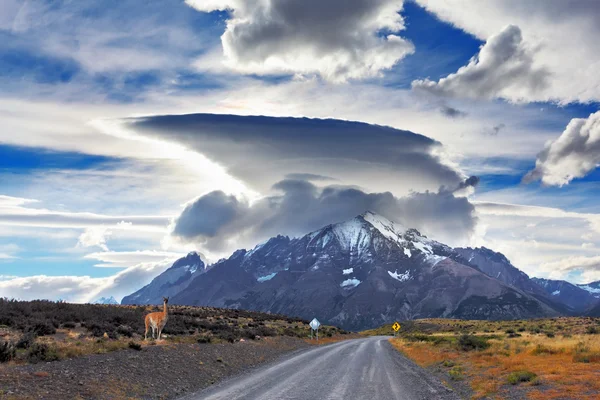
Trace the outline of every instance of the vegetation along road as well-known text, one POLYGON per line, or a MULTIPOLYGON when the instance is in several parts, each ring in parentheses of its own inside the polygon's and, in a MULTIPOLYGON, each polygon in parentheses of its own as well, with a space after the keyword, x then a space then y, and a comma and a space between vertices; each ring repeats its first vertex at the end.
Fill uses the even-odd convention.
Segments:
POLYGON ((215 386, 185 398, 185 400, 250 399, 277 400, 350 399, 364 400, 381 399, 455 399, 459 398, 434 377, 403 356, 390 345, 387 337, 376 336, 366 338, 349 340, 300 352, 282 360, 257 369, 249 373, 225 381, 215 386))

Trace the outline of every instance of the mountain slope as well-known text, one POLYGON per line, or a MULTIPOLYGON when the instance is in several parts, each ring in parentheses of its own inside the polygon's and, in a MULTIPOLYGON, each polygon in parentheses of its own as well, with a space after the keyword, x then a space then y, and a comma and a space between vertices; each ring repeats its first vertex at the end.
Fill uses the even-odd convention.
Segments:
MULTIPOLYGON (((376 326, 399 319, 442 317, 486 319, 506 319, 551 316, 559 314, 554 309, 521 290, 487 275, 466 261, 461 254, 453 249, 373 213, 368 212, 350 220, 328 226, 299 238, 275 237, 249 251, 239 249, 228 259, 219 261, 199 275, 182 277, 171 300, 175 304, 222 306, 285 314, 308 318, 317 317, 324 322, 334 323, 348 329, 361 329, 376 326)), ((154 282, 123 302, 144 302, 149 296, 141 294, 151 292, 154 297, 162 295, 159 284, 154 282)), ((161 282, 170 280, 160 276, 154 281, 161 282)))
POLYGON ((151 283, 134 293, 123 298, 121 304, 125 305, 130 304, 163 304, 162 297, 170 297, 175 295, 183 290, 192 282, 194 278, 202 274, 206 271, 206 266, 199 253, 195 252, 191 252, 186 256, 176 261, 171 267, 154 279, 151 283))
POLYGON ((538 278, 531 279, 546 290, 547 293, 574 310, 579 314, 587 312, 589 308, 599 302, 592 294, 578 286, 562 280, 553 280, 538 278))
POLYGON ((588 292, 593 296, 598 299, 600 299, 600 281, 597 281, 586 284, 578 284, 577 286, 582 289, 586 290, 588 292))
POLYGON ((471 265, 474 265, 485 274, 501 281, 508 285, 521 290, 560 312, 566 314, 581 314, 588 308, 582 309, 577 303, 571 304, 566 303, 567 294, 563 297, 555 297, 536 281, 532 279, 525 273, 514 266, 503 254, 484 247, 478 248, 458 248, 454 249, 471 265))

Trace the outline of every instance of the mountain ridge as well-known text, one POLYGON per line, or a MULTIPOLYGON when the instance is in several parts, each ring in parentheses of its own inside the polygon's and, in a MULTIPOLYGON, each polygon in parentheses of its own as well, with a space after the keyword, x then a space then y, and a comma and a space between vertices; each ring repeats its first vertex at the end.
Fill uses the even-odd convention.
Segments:
MULTIPOLYGON (((324 322, 334 323, 348 329, 362 329, 401 319, 441 317, 484 319, 507 319, 555 316, 562 314, 549 303, 536 298, 535 294, 545 298, 543 290, 534 286, 531 292, 489 276, 475 263, 469 261, 463 252, 429 238, 415 229, 407 228, 380 215, 368 211, 349 220, 329 225, 297 238, 278 235, 248 250, 242 249, 202 270, 202 274, 179 276, 180 281, 173 291, 171 301, 175 304, 202 305, 246 309, 311 318, 317 316, 324 322)), ((162 278, 124 299, 123 304, 130 304, 148 297, 148 291, 157 296, 161 281, 173 283, 167 270, 162 278)))

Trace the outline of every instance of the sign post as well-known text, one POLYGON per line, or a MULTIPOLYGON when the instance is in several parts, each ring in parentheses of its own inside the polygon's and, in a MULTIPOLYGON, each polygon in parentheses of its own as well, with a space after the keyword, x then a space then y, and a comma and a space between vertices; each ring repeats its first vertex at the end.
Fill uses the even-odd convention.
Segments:
POLYGON ((392 325, 392 329, 394 330, 394 336, 395 338, 398 331, 399 331, 401 327, 399 323, 397 321, 392 325))
POLYGON ((311 340, 312 338, 312 334, 313 330, 316 331, 316 339, 318 343, 318 329, 320 326, 321 325, 319 321, 315 318, 313 318, 309 325, 310 325, 311 329, 311 340))

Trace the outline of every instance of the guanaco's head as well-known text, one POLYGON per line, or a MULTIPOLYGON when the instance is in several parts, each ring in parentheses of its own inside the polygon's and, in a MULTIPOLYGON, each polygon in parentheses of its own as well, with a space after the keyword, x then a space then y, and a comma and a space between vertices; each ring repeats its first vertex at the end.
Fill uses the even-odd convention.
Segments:
POLYGON ((165 304, 167 304, 169 300, 169 298, 167 297, 163 297, 163 300, 165 304))

